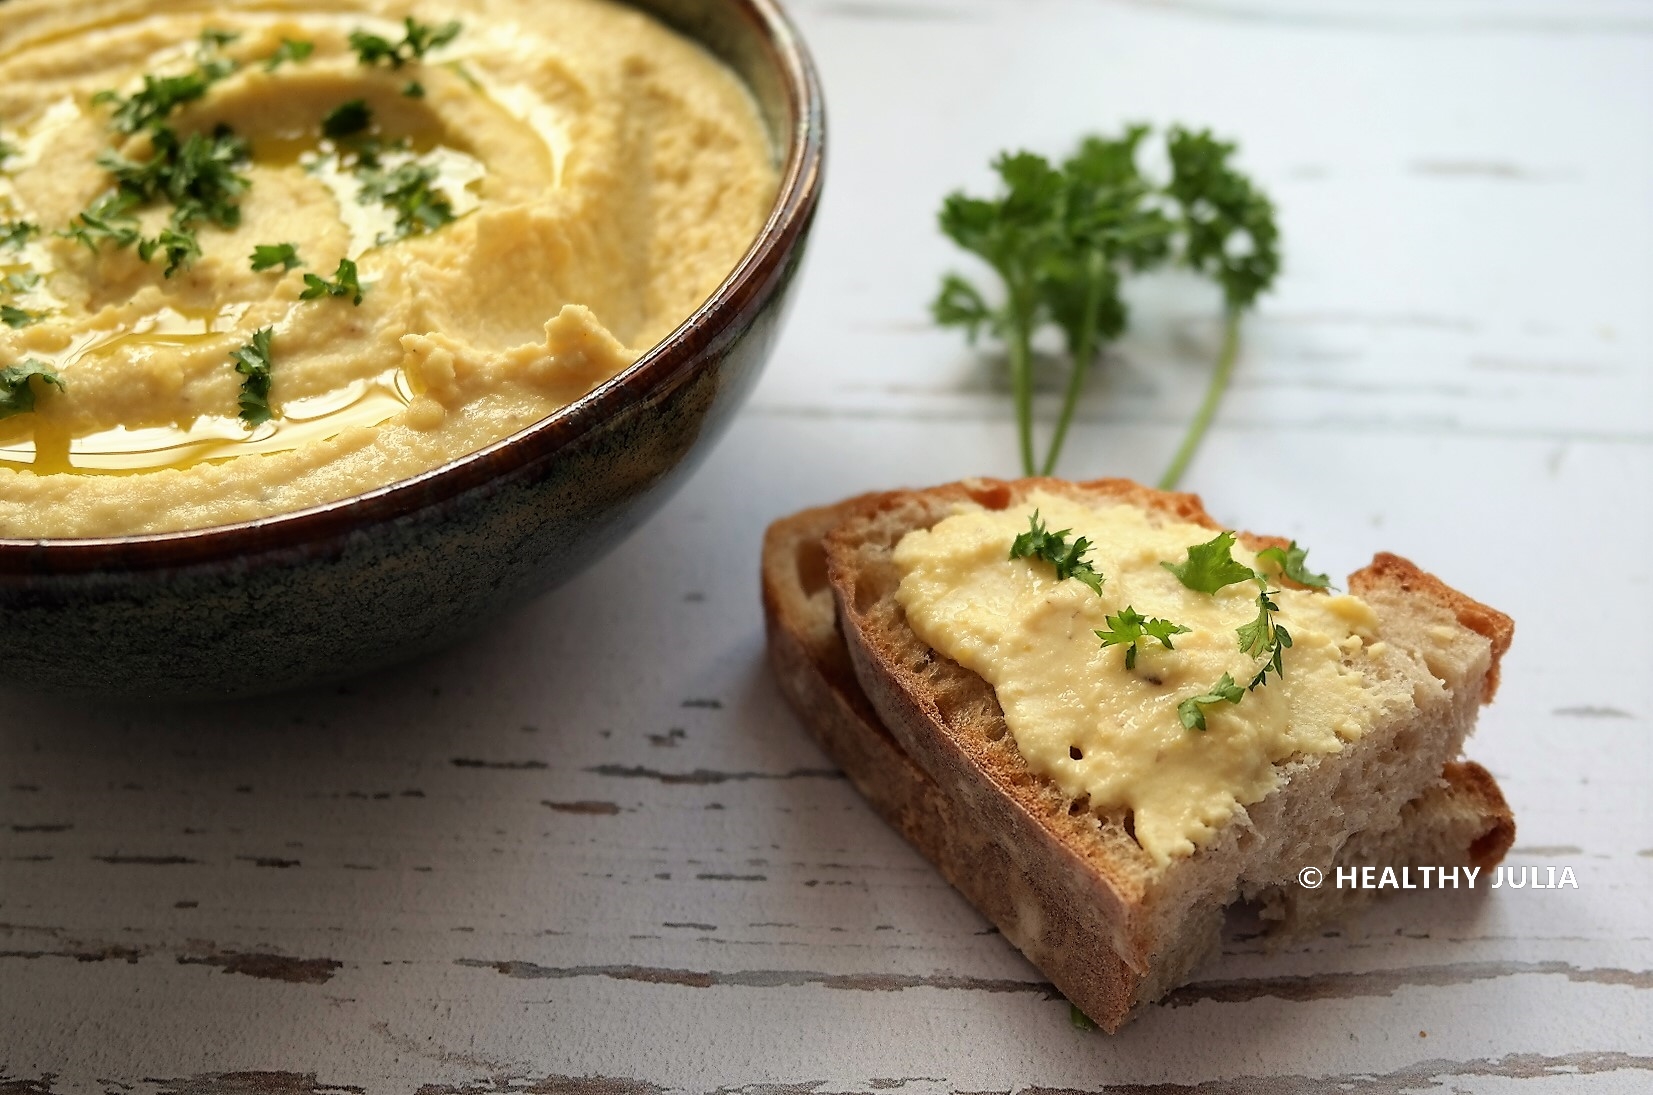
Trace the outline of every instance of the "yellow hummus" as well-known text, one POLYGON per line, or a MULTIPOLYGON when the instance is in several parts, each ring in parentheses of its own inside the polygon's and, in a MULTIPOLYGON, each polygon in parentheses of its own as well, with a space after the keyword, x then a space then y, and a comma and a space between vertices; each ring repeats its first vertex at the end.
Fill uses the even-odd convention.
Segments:
MULTIPOLYGON (((473 0, 216 3, 10 1, 0 26, 0 273, 9 322, 0 325, 0 369, 30 360, 54 371, 63 388, 32 380, 34 409, 0 417, 0 537, 69 537, 165 531, 248 519, 335 500, 430 469, 542 419, 621 370, 685 319, 732 269, 760 230, 778 185, 773 153, 748 90, 704 50, 638 12, 603 0, 473 0), (210 61, 221 75, 164 119, 180 138, 226 125, 247 143, 238 225, 196 225, 200 256, 167 277, 165 256, 143 261, 136 246, 62 236, 115 182, 98 157, 108 149, 141 164, 154 150, 149 132, 121 133, 112 119, 147 76, 188 75, 210 61), (355 141, 371 141, 385 173, 413 164, 447 213, 433 225, 401 231, 393 202, 364 197, 355 141), (430 26, 460 22, 455 38, 423 54, 366 66, 349 40, 353 31, 401 42, 409 15, 430 26), (270 329, 270 420, 254 423, 239 408, 247 380, 230 356, 270 329), (301 299, 308 274, 332 281, 342 258, 356 262, 364 294, 301 299), (347 138, 325 139, 322 120, 355 99, 367 107, 371 127, 347 138), (253 270, 254 247, 292 243, 301 266, 253 270)), ((158 237, 174 207, 162 199, 129 214, 142 237, 158 237)))
MULTIPOLYGON (((1293 757, 1337 752, 1411 697, 1383 684, 1370 659, 1381 655, 1375 611, 1358 597, 1286 589, 1272 595, 1294 644, 1284 652, 1284 672, 1233 703, 1208 705, 1205 731, 1187 729, 1179 719, 1179 703, 1205 692, 1225 673, 1242 686, 1252 680, 1262 663, 1239 649, 1235 630, 1256 618, 1258 586, 1247 580, 1210 594, 1190 590, 1160 563, 1185 561, 1189 546, 1210 541, 1213 531, 1122 504, 1095 508, 1037 491, 1025 505, 996 512, 973 506, 900 540, 893 557, 902 574, 897 597, 914 632, 931 647, 983 677, 994 687, 1009 729, 1028 767, 1097 809, 1130 808, 1137 842, 1160 864, 1195 851, 1242 806, 1259 801, 1280 784, 1279 764, 1293 757), (1035 509, 1048 527, 1091 540, 1087 558, 1105 577, 1100 596, 1078 580, 1058 580, 1049 562, 1007 557, 1035 509), (1103 647, 1095 632, 1114 630, 1106 619, 1127 607, 1190 629, 1172 637, 1174 650, 1145 639, 1128 669, 1122 646, 1103 647)), ((1249 568, 1258 566, 1254 554, 1236 546, 1232 556, 1249 568)))

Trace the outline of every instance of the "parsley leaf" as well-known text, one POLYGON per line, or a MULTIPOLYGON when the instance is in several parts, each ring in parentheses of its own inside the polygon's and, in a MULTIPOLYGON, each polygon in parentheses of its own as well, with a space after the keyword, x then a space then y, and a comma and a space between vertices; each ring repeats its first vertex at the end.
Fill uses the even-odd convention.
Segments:
POLYGON ((425 97, 426 93, 425 89, 422 83, 418 81, 410 81, 404 85, 402 92, 403 95, 410 98, 420 99, 425 97))
POLYGON ((240 39, 241 33, 211 27, 203 29, 199 37, 200 45, 200 52, 204 55, 210 55, 223 47, 240 39))
POLYGON ((35 410, 37 399, 48 385, 61 392, 66 390, 65 384, 52 368, 32 357, 0 370, 0 419, 35 410))
POLYGON ((1256 553, 1258 560, 1275 564, 1286 578, 1298 584, 1314 588, 1325 588, 1330 584, 1328 575, 1312 573, 1306 569, 1307 549, 1301 547, 1293 540, 1288 548, 1273 546, 1256 553))
POLYGON ((146 161, 133 161, 107 150, 98 161, 114 178, 120 191, 138 203, 166 201, 174 205, 173 227, 181 232, 202 218, 224 228, 233 228, 240 223, 240 210, 236 200, 249 188, 250 181, 235 170, 250 156, 247 143, 222 124, 209 135, 197 132, 180 141, 175 131, 164 127, 152 135, 153 155, 146 161))
POLYGON ((0 280, 0 285, 6 292, 15 294, 28 292, 37 287, 42 279, 39 273, 32 271, 27 271, 9 274, 0 280))
POLYGON ((202 250, 191 228, 202 219, 227 229, 239 224, 241 215, 238 200, 251 183, 236 170, 248 157, 248 145, 222 124, 210 134, 193 133, 181 141, 174 130, 162 125, 151 133, 152 154, 148 160, 135 161, 107 149, 97 161, 114 179, 117 189, 98 198, 62 235, 79 240, 95 253, 105 241, 120 249, 137 243, 139 257, 146 262, 163 253, 169 261, 164 274, 169 278, 200 256, 202 250), (174 206, 168 227, 154 237, 142 237, 134 213, 140 208, 162 200, 174 206))
POLYGON ((1186 729, 1203 731, 1207 729, 1205 707, 1224 702, 1237 705, 1245 694, 1226 671, 1208 692, 1185 699, 1178 705, 1178 712, 1181 723, 1186 729))
POLYGON ((176 109, 185 104, 204 98, 211 85, 236 72, 236 62, 216 56, 217 49, 239 38, 238 33, 209 29, 202 32, 196 70, 179 75, 169 76, 144 75, 141 89, 126 97, 113 90, 100 91, 91 99, 95 104, 115 104, 111 125, 120 132, 130 134, 161 127, 176 109))
POLYGON ((267 270, 280 265, 285 272, 303 264, 297 253, 296 245, 291 243, 255 245, 253 252, 249 257, 251 268, 255 272, 267 270))
POLYGON ((199 70, 177 76, 157 76, 146 73, 142 89, 124 99, 112 91, 99 92, 92 100, 96 103, 116 103, 111 124, 120 132, 130 134, 159 126, 181 105, 204 97, 213 81, 206 72, 199 70))
POLYGON ((1084 557, 1090 546, 1089 540, 1082 536, 1069 545, 1064 540, 1071 530, 1066 529, 1053 533, 1046 530, 1036 509, 1030 519, 1030 529, 1015 538, 1009 553, 1009 559, 1037 558, 1054 565, 1058 581, 1072 577, 1099 594, 1105 579, 1084 557))
POLYGON ((1274 622, 1274 614, 1278 612, 1278 606, 1272 599, 1272 595, 1263 576, 1257 574, 1256 579, 1259 588, 1257 618, 1237 629, 1240 650, 1254 658, 1265 657, 1262 667, 1246 688, 1253 690, 1264 684, 1270 671, 1279 676, 1283 674, 1283 650, 1293 645, 1290 634, 1285 627, 1274 622))
POLYGON ((1134 670, 1139 643, 1146 638, 1157 639, 1166 650, 1173 650, 1172 635, 1188 633, 1190 629, 1162 618, 1145 618, 1135 611, 1133 607, 1128 606, 1116 614, 1104 617, 1109 630, 1094 630, 1095 634, 1104 648, 1115 645, 1125 645, 1125 669, 1134 670))
POLYGON ((387 38, 361 30, 350 32, 349 41, 361 64, 372 66, 383 62, 395 69, 415 60, 422 60, 427 52, 452 42, 462 30, 462 25, 454 20, 438 26, 420 23, 410 16, 404 19, 405 34, 400 42, 393 43, 387 38))
POLYGON ((77 216, 76 221, 58 234, 78 240, 95 254, 106 241, 118 249, 134 245, 140 238, 140 231, 132 213, 138 203, 136 199, 118 191, 112 191, 101 196, 77 216))
POLYGON ((1211 594, 1229 585, 1255 579, 1255 571, 1232 559, 1232 549, 1236 542, 1234 534, 1224 530, 1211 541, 1188 547, 1188 559, 1180 565, 1162 561, 1161 566, 1173 573, 1188 589, 1211 594))
POLYGON ((167 263, 163 277, 170 278, 180 270, 192 264, 202 253, 198 240, 194 233, 170 227, 162 229, 158 236, 139 239, 137 252, 142 262, 150 262, 157 253, 165 254, 167 263))
POLYGON ((364 131, 371 125, 372 117, 371 111, 364 99, 353 99, 340 104, 325 116, 322 123, 322 132, 325 137, 333 139, 345 138, 364 131))
POLYGON ((271 342, 273 328, 266 327, 256 331, 250 343, 230 354, 236 370, 245 377, 238 400, 240 417, 244 422, 255 427, 269 420, 273 415, 268 399, 271 385, 271 342))
POLYGON ((22 220, 0 222, 0 247, 7 247, 15 249, 21 248, 29 239, 39 234, 40 229, 36 224, 22 220))
POLYGON ((285 62, 297 63, 307 60, 312 54, 315 47, 313 42, 305 40, 294 40, 283 37, 275 51, 264 61, 264 70, 273 72, 285 62))
POLYGON ((0 321, 14 329, 18 329, 32 325, 39 322, 45 317, 45 313, 31 312, 9 304, 0 304, 0 321))
POLYGON ((18 154, 18 148, 11 143, 3 139, 0 139, 0 167, 3 167, 5 161, 9 158, 18 154))
POLYGON ((359 306, 363 298, 363 290, 358 281, 358 268, 351 259, 341 259, 332 282, 312 273, 305 273, 304 280, 306 287, 300 294, 300 299, 308 300, 326 297, 353 297, 353 304, 359 306))
POLYGON ((931 311, 939 325, 963 327, 973 342, 983 330, 1006 342, 1024 473, 1050 472, 1058 459, 1085 374, 1101 346, 1124 330, 1127 310, 1118 292, 1123 271, 1150 266, 1165 258, 1170 222, 1147 201, 1152 190, 1136 171, 1133 156, 1147 129, 1134 126, 1119 140, 1088 138, 1074 155, 1058 166, 1030 152, 1001 155, 993 165, 1002 183, 999 197, 980 199, 956 191, 945 199, 939 217, 940 230, 957 245, 987 262, 1002 286, 1002 304, 990 306, 986 294, 957 274, 947 274, 931 311), (1063 407, 1043 464, 1035 463, 1032 433, 1032 343, 1038 330, 1053 324, 1062 335, 1070 361, 1069 381, 1063 407))
MULTIPOLYGON (((410 161, 388 172, 372 167, 363 166, 357 173, 362 182, 357 196, 361 202, 379 201, 396 214, 395 228, 389 239, 397 239, 428 233, 454 220, 455 216, 450 200, 432 185, 440 175, 438 169, 431 165, 410 161)), ((381 233, 380 243, 389 242, 381 233)))

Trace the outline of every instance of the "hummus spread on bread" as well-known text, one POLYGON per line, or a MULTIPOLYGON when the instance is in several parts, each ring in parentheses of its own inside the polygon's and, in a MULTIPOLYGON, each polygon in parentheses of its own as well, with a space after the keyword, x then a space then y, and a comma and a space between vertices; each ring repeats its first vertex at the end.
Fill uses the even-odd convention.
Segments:
MULTIPOLYGON (((913 631, 930 647, 982 677, 994 688, 1016 746, 1030 769, 1096 810, 1129 808, 1136 841, 1160 864, 1192 853, 1244 806, 1261 800, 1282 783, 1281 765, 1295 757, 1335 753, 1410 702, 1409 693, 1385 685, 1377 614, 1359 597, 1270 586, 1278 620, 1292 636, 1280 674, 1245 692, 1263 664, 1236 642, 1236 630, 1257 617, 1258 585, 1247 579, 1206 594, 1187 587, 1162 564, 1183 561, 1192 546, 1211 540, 1213 530, 1121 504, 1094 507, 1038 490, 1024 505, 995 511, 970 504, 930 528, 907 533, 893 551, 902 578, 896 596, 913 631), (1102 577, 1099 593, 1078 580, 1061 580, 1047 561, 1008 557, 1036 511, 1047 527, 1087 539, 1088 557, 1102 577), (1164 644, 1144 640, 1127 659, 1125 648, 1098 641, 1126 609, 1181 626, 1164 644), (1185 725, 1178 707, 1220 678, 1238 683, 1230 699, 1205 706, 1203 730, 1185 725)), ((1235 545, 1232 559, 1246 569, 1260 566, 1255 553, 1235 545)))
POLYGON ((132 0, 10 0, 0 23, 0 491, 0 536, 34 538, 149 533, 243 521, 340 499, 435 468, 544 418, 614 375, 677 327, 735 267, 762 227, 778 184, 773 152, 748 89, 702 48, 638 11, 607 0, 267 0, 213 4, 132 0))

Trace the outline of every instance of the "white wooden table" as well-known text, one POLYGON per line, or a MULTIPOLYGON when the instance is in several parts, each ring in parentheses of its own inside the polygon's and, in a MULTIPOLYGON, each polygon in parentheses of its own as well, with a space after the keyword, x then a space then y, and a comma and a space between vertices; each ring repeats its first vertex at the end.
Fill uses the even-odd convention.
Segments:
MULTIPOLYGON (((1653 698, 1653 515, 1653 7, 1642 0, 1119 0, 795 0, 794 10, 823 67, 832 111, 831 178, 799 304, 764 384, 712 458, 668 509, 586 576, 446 654, 336 690, 205 709, 101 708, 0 691, 0 1092, 898 1091, 1071 1089, 1143 1092, 1548 1092, 1653 1090, 1653 698), (1234 137, 1281 207, 1288 273, 1251 324, 1234 390, 1188 482, 1225 521, 1296 535, 1342 574, 1381 548, 1406 553, 1519 620, 1501 695, 1469 749, 1501 780, 1521 825, 1512 865, 1571 865, 1579 889, 1395 897, 1343 931, 1274 955, 1239 939, 1197 985, 1112 1038, 1077 1031, 1040 977, 868 809, 804 736, 765 672, 756 586, 758 538, 775 515, 865 489, 1015 471, 1009 401, 991 369, 926 321, 925 303, 954 256, 932 228, 939 196, 956 185, 986 186, 988 158, 1008 145, 1062 153, 1081 132, 1134 119, 1204 123, 1234 137)), ((1213 350, 1215 301, 1197 285, 1169 279, 1139 292, 1137 333, 1108 356, 1063 467, 1071 474, 1157 475, 1197 397, 1213 350)))

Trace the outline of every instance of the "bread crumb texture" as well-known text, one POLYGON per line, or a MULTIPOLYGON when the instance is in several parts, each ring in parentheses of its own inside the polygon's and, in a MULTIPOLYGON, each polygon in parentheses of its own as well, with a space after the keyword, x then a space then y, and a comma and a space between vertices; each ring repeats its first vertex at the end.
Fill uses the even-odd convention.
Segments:
MULTIPOLYGON (((908 532, 892 556, 901 576, 896 596, 911 629, 929 646, 985 679, 994 688, 1013 740, 1029 768, 1096 813, 1130 810, 1135 839, 1159 866, 1195 852, 1244 807, 1264 799, 1284 781, 1281 765, 1293 759, 1333 754, 1380 724, 1415 713, 1413 690, 1385 662, 1396 655, 1380 643, 1379 611, 1360 597, 1287 589, 1272 594, 1293 644, 1284 654, 1284 675, 1246 694, 1240 703, 1209 706, 1206 732, 1185 729, 1176 710, 1183 700, 1206 691, 1225 673, 1244 686, 1262 665, 1239 648, 1235 630, 1257 618, 1257 585, 1245 581, 1206 595, 1186 588, 1161 562, 1182 562, 1189 546, 1210 541, 1212 529, 1128 504, 1079 500, 1036 489, 1015 505, 995 511, 967 502, 932 527, 908 532), (1053 566, 1037 559, 1009 559, 1011 545, 1036 511, 1047 528, 1090 540, 1088 559, 1106 578, 1100 596, 1076 580, 1058 581, 1053 566), (1147 617, 1163 617, 1191 630, 1173 637, 1174 650, 1145 639, 1130 670, 1122 646, 1103 647, 1095 633, 1126 606, 1147 617)), ((1235 560, 1255 568, 1254 552, 1236 545, 1235 560)))

